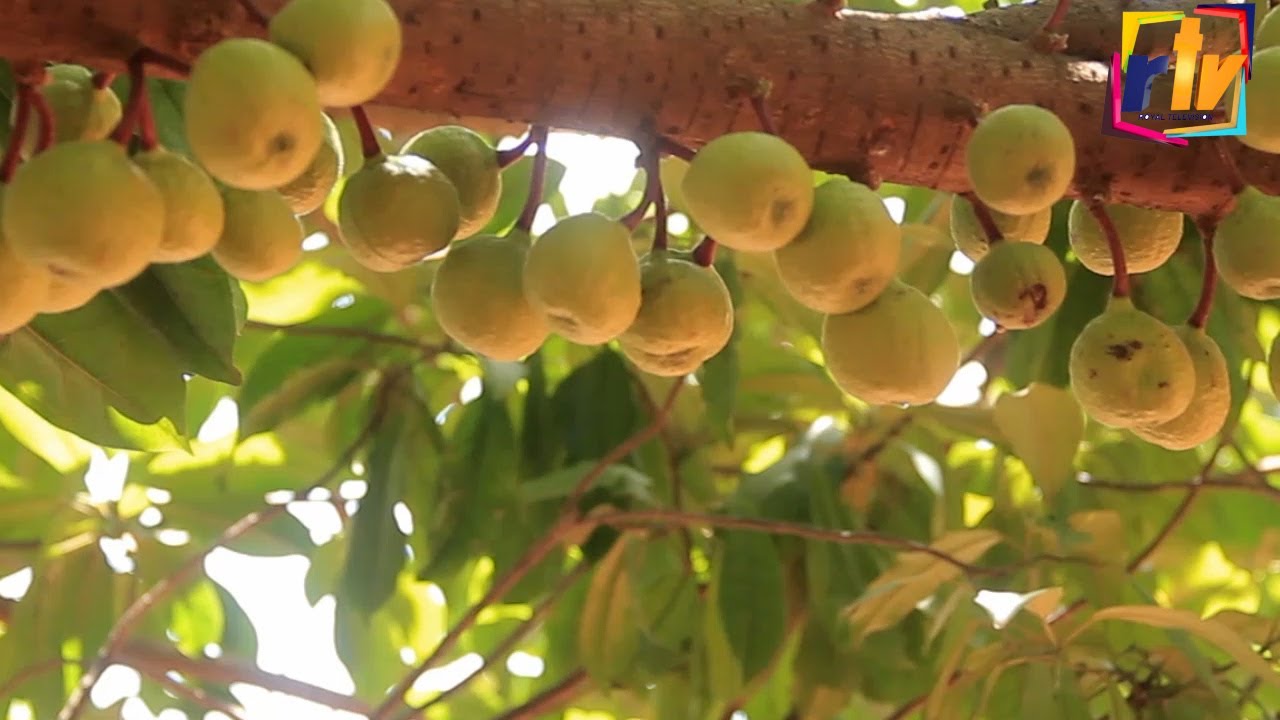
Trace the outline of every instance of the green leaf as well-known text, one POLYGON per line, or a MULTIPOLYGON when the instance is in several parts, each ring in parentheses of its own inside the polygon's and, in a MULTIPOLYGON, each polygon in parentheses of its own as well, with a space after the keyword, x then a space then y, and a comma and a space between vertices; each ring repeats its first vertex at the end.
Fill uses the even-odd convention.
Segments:
MULTIPOLYGON (((862 593, 877 570, 874 558, 865 548, 807 539, 805 543, 805 561, 808 601, 814 608, 816 621, 834 634, 843 629, 837 621, 839 610, 851 603, 862 593)), ((824 472, 816 463, 806 462, 798 466, 799 477, 808 485, 810 523, 817 527, 839 530, 857 530, 857 525, 837 491, 842 476, 824 472)))
POLYGON ((578 642, 578 657, 592 679, 604 688, 625 680, 632 667, 639 645, 637 600, 645 589, 636 586, 629 572, 631 555, 643 540, 634 532, 625 532, 595 567, 581 614, 581 619, 577 634, 578 642))
POLYGON ((554 469, 561 445, 551 397, 549 391, 543 352, 539 350, 526 360, 528 386, 524 399, 520 432, 521 452, 521 478, 532 478, 544 475, 554 469))
POLYGON ((1003 394, 995 403, 995 421, 1000 431, 1009 441, 1015 454, 1024 462, 1047 499, 1050 503, 1061 487, 1074 478, 1074 456, 1084 436, 1086 420, 1078 401, 1069 390, 1037 382, 1018 392, 1003 394))
POLYGON ((361 357, 321 357, 318 363, 292 373, 268 394, 259 398, 253 398, 253 402, 241 407, 240 438, 246 438, 272 430, 300 414, 307 409, 336 396, 358 379, 371 363, 361 357))
POLYGON ((224 617, 222 601, 212 580, 201 579, 183 590, 171 603, 169 628, 176 639, 176 645, 179 650, 190 657, 202 657, 205 646, 223 641, 224 617))
MULTIPOLYGON (((502 235, 510 230, 522 211, 529 191, 533 165, 533 156, 525 155, 502 171, 502 193, 494 216, 480 233, 502 235)), ((548 158, 543 193, 543 202, 549 202, 559 191, 560 184, 567 168, 556 159, 548 158)))
POLYGON ((768 667, 781 647, 785 636, 787 613, 783 568, 772 538, 766 534, 742 531, 729 531, 723 535, 723 553, 716 577, 718 605, 715 610, 721 615, 726 637, 741 666, 743 678, 750 680, 768 667))
POLYGON ((556 389, 552 401, 565 444, 566 456, 562 462, 569 464, 601 457, 631 436, 644 422, 636 400, 632 377, 620 355, 605 347, 593 359, 575 369, 556 389))
MULTIPOLYGON (((742 331, 736 322, 730 340, 722 350, 703 364, 698 373, 698 377, 707 409, 707 421, 722 443, 733 445, 734 415, 737 401, 740 366, 738 355, 742 331)), ((733 255, 726 254, 715 262, 715 267, 728 287, 735 308, 741 306, 743 292, 733 255)))
POLYGON ((367 614, 341 601, 336 604, 335 613, 337 653, 354 680, 357 697, 374 704, 382 700, 388 689, 408 672, 410 666, 402 659, 401 648, 410 648, 414 654, 413 663, 420 662, 445 632, 445 608, 433 599, 430 584, 414 580, 411 571, 398 575, 393 596, 375 612, 367 614))

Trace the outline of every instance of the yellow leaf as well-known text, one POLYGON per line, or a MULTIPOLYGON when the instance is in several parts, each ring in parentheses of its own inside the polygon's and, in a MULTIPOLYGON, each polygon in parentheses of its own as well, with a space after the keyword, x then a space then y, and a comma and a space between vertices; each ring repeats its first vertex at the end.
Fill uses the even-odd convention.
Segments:
POLYGON ((1069 390, 1033 381, 1027 388, 1015 393, 1002 395, 995 403, 994 414, 996 425, 1012 446, 1014 452, 1023 462, 1047 499, 1052 499, 1063 484, 1071 479, 1074 468, 1074 457, 1084 434, 1085 418, 1078 402, 1069 390))

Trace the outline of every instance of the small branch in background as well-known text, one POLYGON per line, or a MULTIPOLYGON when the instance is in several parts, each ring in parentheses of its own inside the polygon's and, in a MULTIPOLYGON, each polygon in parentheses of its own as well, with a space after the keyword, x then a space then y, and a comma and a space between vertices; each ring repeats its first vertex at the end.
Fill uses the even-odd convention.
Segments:
POLYGON ((30 664, 16 671, 7 682, 0 686, 0 699, 13 697, 18 690, 27 683, 42 676, 59 670, 69 663, 61 658, 51 658, 46 660, 30 664))
POLYGON ((267 28, 270 22, 270 18, 258 8, 253 0, 239 0, 239 3, 249 18, 256 24, 262 28, 267 28))
POLYGON ((1062 24, 1070 7, 1070 0, 1058 0, 1053 12, 1049 17, 1044 25, 1031 39, 1031 44, 1036 50, 1046 53, 1057 53, 1064 52, 1068 46, 1068 35, 1057 32, 1058 27, 1062 24))
POLYGON ((93 88, 97 90, 103 90, 110 86, 116 78, 116 73, 110 72, 98 71, 93 74, 91 82, 93 88))
POLYGON ((156 671, 144 673, 146 677, 176 696, 184 698, 211 711, 218 712, 234 720, 245 720, 239 708, 217 698, 211 697, 202 689, 184 684, 169 677, 164 669, 156 669, 156 671))
POLYGON ((19 164, 21 148, 28 130, 32 113, 31 96, 39 92, 26 83, 19 83, 17 90, 17 103, 15 107, 13 124, 7 147, 3 159, 0 163, 0 183, 9 184, 19 164))
POLYGON ((974 192, 970 191, 961 195, 972 206, 977 219, 987 237, 990 244, 1001 242, 1004 238, 988 206, 980 200, 974 192))
POLYGON ((551 687, 537 695, 519 707, 497 716, 492 720, 531 720, 542 717, 559 709, 566 705, 590 686, 589 678, 584 669, 578 669, 551 687))
POLYGON ((665 195, 659 183, 658 188, 653 200, 655 212, 655 232, 652 244, 652 251, 665 251, 668 246, 668 215, 665 195))
POLYGON ((36 144, 33 154, 39 154, 50 148, 54 142, 55 134, 55 119, 46 97, 39 91, 30 93, 30 100, 38 122, 38 132, 36 144))
POLYGON ((695 263, 703 267, 710 267, 714 263, 717 245, 714 239, 709 236, 705 236, 701 242, 693 249, 693 258, 695 263))
POLYGON ((358 131, 361 143, 362 156, 367 160, 377 157, 383 153, 377 138, 376 133, 364 107, 357 104, 349 109, 358 131))
POLYGON ((1197 220, 1197 226, 1202 236, 1204 261, 1201 293, 1197 303, 1187 322, 1192 328, 1203 329, 1211 312, 1217 280, 1217 273, 1216 262, 1213 250, 1214 239, 1216 232, 1216 222, 1206 219, 1197 220))
POLYGON ((1126 572, 1132 573, 1138 570, 1159 548, 1183 522, 1203 486, 1217 459, 1230 439, 1223 436, 1198 474, 1190 483, 1185 496, 1166 522, 1150 543, 1126 564, 1126 572))
MULTIPOLYGON (((1227 477, 1225 478, 1206 478, 1200 481, 1149 483, 1090 479, 1079 483, 1082 487, 1121 492, 1142 493, 1187 492, 1198 486, 1202 490, 1221 490, 1254 493, 1280 502, 1280 487, 1261 482, 1246 480, 1241 477, 1227 477)), ((1253 479, 1257 471, 1251 468, 1242 474, 1253 479)))
POLYGON ((1227 144, 1228 138, 1224 137, 1211 139, 1217 152, 1227 170, 1228 179, 1231 183, 1231 192, 1233 196, 1238 194, 1246 188, 1248 184, 1243 175, 1233 154, 1233 147, 1227 144))
POLYGON ((638 159, 638 165, 645 173, 645 186, 643 195, 638 205, 619 221, 634 232, 643 220, 651 206, 662 193, 659 162, 660 154, 655 150, 644 150, 638 159))
POLYGON ((119 122, 111 135, 112 140, 122 145, 128 145, 130 139, 141 122, 142 113, 147 112, 146 89, 146 59, 142 50, 131 55, 128 62, 128 67, 130 83, 129 94, 119 122))
POLYGON ((137 50, 131 57, 131 61, 135 58, 145 64, 164 69, 180 77, 187 77, 191 71, 190 65, 176 58, 147 47, 143 47, 137 50))
POLYGON ((688 161, 692 160, 696 153, 693 149, 681 144, 670 138, 664 136, 659 139, 660 149, 662 153, 688 161))
POLYGON ((530 233, 538 208, 542 205, 547 164, 547 146, 549 130, 546 126, 536 126, 531 131, 531 136, 537 145, 527 199, 521 213, 515 224, 515 228, 526 233, 530 233))
POLYGON ((1118 232, 1105 205, 1100 199, 1090 198, 1087 204, 1088 209, 1098 222, 1108 242, 1114 270, 1112 296, 1116 298, 1127 298, 1130 294, 1130 281, 1126 263, 1124 249, 1120 241, 1118 232))
POLYGON ((504 169, 516 162, 524 156, 529 147, 533 145, 535 136, 531 128, 517 145, 507 149, 496 151, 498 167, 504 169))
POLYGON ((778 135, 776 126, 768 110, 767 99, 771 89, 771 84, 766 81, 760 80, 750 98, 751 106, 757 117, 762 131, 772 135, 778 135))
POLYGON ((366 340, 373 343, 393 345, 415 349, 429 356, 445 352, 446 348, 421 342, 409 337, 366 330, 358 327, 348 327, 302 324, 282 325, 250 320, 245 323, 244 328, 263 331, 276 331, 288 334, 302 336, 341 337, 366 340))

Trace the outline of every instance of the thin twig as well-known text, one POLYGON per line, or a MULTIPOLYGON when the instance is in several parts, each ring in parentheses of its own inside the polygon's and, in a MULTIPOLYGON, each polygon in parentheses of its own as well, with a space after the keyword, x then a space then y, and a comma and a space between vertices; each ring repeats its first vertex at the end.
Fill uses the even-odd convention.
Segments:
POLYGON ((692 160, 696 153, 694 150, 668 137, 663 136, 659 140, 659 146, 662 153, 688 161, 692 160))
POLYGON ((1190 484, 1183 499, 1157 534, 1146 547, 1130 560, 1126 567, 1126 572, 1133 573, 1143 565, 1158 549, 1161 545, 1183 522, 1220 454, 1229 441, 1228 437, 1222 437, 1196 477, 1190 484))
POLYGON ((43 93, 37 91, 30 94, 30 100, 38 122, 38 134, 33 155, 41 153, 47 150, 53 145, 55 137, 55 125, 56 121, 47 99, 43 93))
POLYGON ((1130 282, 1124 249, 1119 237, 1118 231, 1104 203, 1096 198, 1092 198, 1087 201, 1087 207, 1098 223, 1108 243, 1114 271, 1112 296, 1118 298, 1127 298, 1130 293, 1130 282))
POLYGON ((190 65, 179 59, 148 47, 139 48, 133 55, 133 57, 148 65, 164 69, 179 77, 186 77, 190 75, 191 69, 190 65))
POLYGON ((961 195, 972 206, 974 213, 988 240, 990 245, 1004 240, 1003 235, 996 222, 988 206, 980 200, 974 192, 970 191, 961 195))
POLYGON ((361 144, 362 155, 366 161, 379 156, 382 150, 372 123, 364 107, 359 104, 348 109, 357 128, 361 144))
POLYGON ((534 142, 534 134, 531 129, 518 144, 508 149, 496 151, 497 163, 499 167, 504 169, 517 162, 520 158, 524 156, 527 150, 534 142))
POLYGON ((1205 218, 1197 221, 1197 226, 1202 236, 1202 245, 1204 257, 1202 275, 1202 289, 1197 303, 1187 322, 1193 328, 1201 329, 1205 327, 1212 307, 1217 280, 1216 260, 1214 255, 1213 246, 1216 230, 1216 222, 1205 218))
POLYGON ((141 108, 139 112, 139 122, 138 127, 139 143, 142 150, 147 151, 155 149, 159 144, 157 128, 147 86, 144 84, 139 87, 141 108))
POLYGON ((762 132, 777 136, 777 128, 768 111, 767 104, 767 90, 762 89, 752 94, 750 101, 753 109, 759 121, 762 132))
POLYGON ((493 720, 530 720, 541 717, 562 707, 590 686, 589 678, 584 669, 578 669, 557 683, 520 706, 493 718, 493 720))
POLYGON ((238 0, 248 17, 257 25, 264 29, 269 26, 270 20, 268 16, 256 6, 254 0, 238 0))
POLYGON ((40 662, 33 663, 19 670, 4 684, 0 686, 0 699, 13 697, 21 686, 32 680, 41 676, 58 670, 70 662, 59 658, 51 658, 40 662))
POLYGON ((1067 35, 1058 33, 1057 29, 1065 19, 1070 6, 1070 0, 1058 0, 1054 10, 1045 23, 1031 39, 1031 45, 1041 52, 1054 53, 1065 51, 1067 47, 1067 35))
POLYGON ((218 712, 234 720, 245 720, 238 707, 217 698, 212 697, 202 689, 187 685, 168 676, 163 668, 156 671, 143 672, 148 678, 173 694, 187 699, 209 710, 218 712))
POLYGON ((549 129, 545 126, 537 126, 532 129, 531 133, 533 140, 537 145, 537 149, 531 170, 531 178, 527 197, 521 213, 515 224, 515 228, 526 233, 530 233, 537 211, 542 203, 544 191, 547 162, 547 144, 549 129))
MULTIPOLYGON (((1186 492, 1198 487, 1202 490, 1212 489, 1253 493, 1280 500, 1280 488, 1266 483, 1252 482, 1237 478, 1207 478, 1201 481, 1150 483, 1127 482, 1092 479, 1079 483, 1084 487, 1121 492, 1143 493, 1186 492)), ((1246 471, 1251 476, 1256 470, 1246 471)))
POLYGON ((645 173, 645 186, 642 198, 637 206, 619 221, 633 232, 643 220, 649 209, 662 194, 659 159, 661 155, 655 150, 646 150, 641 154, 639 166, 645 173))
POLYGON ((373 343, 395 345, 418 350, 427 356, 444 352, 446 348, 422 342, 409 337, 366 330, 362 328, 304 324, 283 325, 250 320, 245 323, 244 328, 265 331, 278 331, 289 335, 328 337, 341 337, 366 340, 373 343))
POLYGON ((129 94, 122 112, 121 118, 111 135, 111 140, 126 146, 139 124, 141 115, 146 110, 146 105, 144 101, 146 97, 146 75, 145 68, 146 58, 142 50, 131 55, 128 61, 128 67, 130 83, 129 94))
POLYGON ((15 107, 13 124, 8 144, 3 159, 0 163, 0 183, 6 184, 10 182, 18 166, 22 148, 29 126, 32 115, 32 95, 38 92, 31 85, 24 83, 19 83, 17 90, 17 103, 15 107))

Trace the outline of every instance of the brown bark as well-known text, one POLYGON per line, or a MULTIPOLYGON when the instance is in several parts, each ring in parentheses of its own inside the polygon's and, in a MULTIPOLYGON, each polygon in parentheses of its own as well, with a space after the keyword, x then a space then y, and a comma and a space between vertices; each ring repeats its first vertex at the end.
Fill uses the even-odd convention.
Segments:
MULTIPOLYGON (((743 80, 769 79, 774 84, 770 105, 780 132, 819 168, 952 191, 967 190, 963 151, 975 109, 1033 102, 1056 111, 1073 131, 1080 161, 1071 196, 1100 193, 1109 200, 1202 214, 1221 208, 1230 199, 1230 175, 1209 140, 1176 149, 1101 135, 1105 69, 1073 56, 1039 54, 1018 34, 1046 18, 1054 3, 993 11, 1008 20, 906 20, 890 16, 825 17, 787 0, 391 0, 404 21, 405 51, 400 70, 377 103, 440 113, 531 122, 638 139, 655 130, 695 147, 724 132, 758 127, 748 106, 731 92, 743 80)), ((189 61, 212 42, 231 35, 260 35, 235 0, 10 0, 0 32, 0 54, 13 59, 71 60, 114 70, 138 43, 189 61)), ((1076 33, 1078 52, 1105 47, 1118 29, 1122 0, 1087 0, 1079 4, 1093 13, 1069 13, 1062 30, 1076 33), (1109 17, 1102 30, 1089 36, 1076 18, 1109 17)), ((1226 139, 1247 180, 1269 193, 1280 194, 1280 158, 1252 151, 1226 139)), ((1182 3, 1142 0, 1144 8, 1182 7, 1182 3)), ((258 0, 268 13, 284 0, 258 0)))

